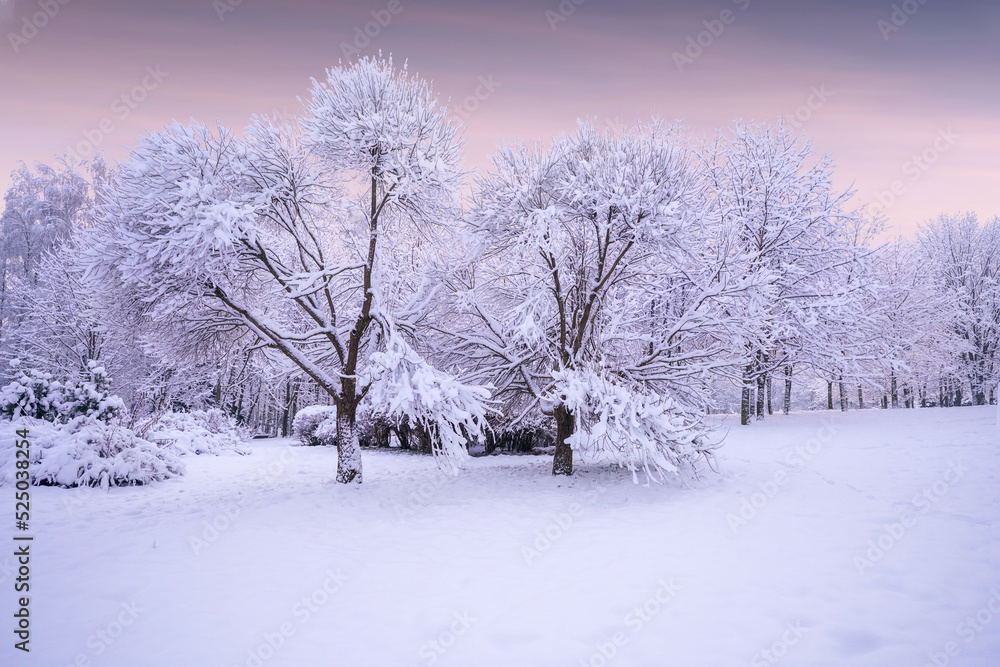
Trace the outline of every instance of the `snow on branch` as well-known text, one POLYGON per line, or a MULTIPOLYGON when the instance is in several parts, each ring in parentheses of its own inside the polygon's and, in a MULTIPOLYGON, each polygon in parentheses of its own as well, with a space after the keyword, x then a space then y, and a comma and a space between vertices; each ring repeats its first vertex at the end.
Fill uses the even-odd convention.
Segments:
POLYGON ((709 429, 700 416, 686 409, 670 397, 629 385, 606 373, 589 370, 563 370, 552 373, 556 383, 551 399, 555 403, 560 403, 579 416, 581 423, 568 442, 582 455, 608 459, 633 473, 633 479, 637 482, 640 469, 649 481, 663 482, 667 475, 678 477, 697 473, 698 462, 711 456, 712 445, 709 440, 709 429))
POLYGON ((372 354, 367 379, 371 388, 368 394, 373 413, 399 420, 406 418, 412 423, 421 423, 432 435, 433 451, 453 472, 457 472, 459 463, 468 456, 466 444, 485 437, 487 406, 490 396, 489 388, 466 384, 452 375, 436 369, 398 335, 389 333, 385 350, 372 354))

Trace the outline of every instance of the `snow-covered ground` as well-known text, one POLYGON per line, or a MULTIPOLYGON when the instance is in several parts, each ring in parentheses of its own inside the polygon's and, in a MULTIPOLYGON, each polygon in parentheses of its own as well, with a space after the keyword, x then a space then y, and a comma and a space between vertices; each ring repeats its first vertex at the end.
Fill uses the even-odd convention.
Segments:
MULTIPOLYGON (((731 431, 715 472, 688 486, 635 486, 629 473, 582 464, 573 478, 552 478, 550 457, 493 457, 473 460, 459 478, 444 477, 427 456, 365 452, 365 485, 347 488, 333 484, 337 455, 331 449, 291 447, 291 441, 253 441, 253 456, 188 457, 187 475, 141 489, 33 489, 32 636, 30 656, 13 650, 10 629, 0 654, 2 665, 173 667, 488 665, 532 666, 928 665, 1000 666, 1000 556, 996 408, 966 408, 795 414, 731 431)), ((13 549, 4 548, 0 561, 5 618, 13 611, 13 549)), ((5 487, 0 495, 13 513, 13 489, 5 487)))

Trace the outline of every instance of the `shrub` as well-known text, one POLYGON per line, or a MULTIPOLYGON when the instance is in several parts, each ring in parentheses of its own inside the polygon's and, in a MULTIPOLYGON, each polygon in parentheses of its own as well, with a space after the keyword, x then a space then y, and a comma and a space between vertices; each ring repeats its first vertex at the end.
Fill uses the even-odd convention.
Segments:
MULTIPOLYGON (((17 378, 0 389, 0 415, 12 419, 23 416, 52 422, 67 423, 75 418, 83 416, 102 421, 108 421, 120 415, 124 410, 124 402, 110 392, 110 381, 104 369, 91 360, 88 365, 87 377, 82 380, 59 382, 50 374, 31 369, 18 372, 17 378)), ((16 369, 20 366, 18 360, 12 360, 11 366, 16 369)))
POLYGON ((244 443, 247 437, 245 432, 238 427, 236 420, 217 408, 205 411, 194 411, 185 413, 175 412, 168 413, 160 418, 149 430, 148 438, 153 441, 164 440, 173 441, 168 446, 180 455, 199 455, 204 454, 219 455, 225 453, 249 454, 250 450, 244 443))
POLYGON ((298 411, 293 419, 292 430, 293 436, 299 439, 304 446, 336 445, 336 408, 332 406, 321 406, 317 405, 306 407, 298 411), (317 429, 328 420, 332 426, 332 430, 326 429, 321 433, 317 433, 317 429))
POLYGON ((28 428, 30 432, 30 482, 35 485, 67 487, 90 486, 100 487, 141 485, 183 474, 183 465, 177 455, 137 436, 117 420, 105 422, 92 417, 81 416, 64 425, 31 418, 20 418, 0 424, 0 484, 15 484, 17 471, 15 456, 18 429, 28 428))

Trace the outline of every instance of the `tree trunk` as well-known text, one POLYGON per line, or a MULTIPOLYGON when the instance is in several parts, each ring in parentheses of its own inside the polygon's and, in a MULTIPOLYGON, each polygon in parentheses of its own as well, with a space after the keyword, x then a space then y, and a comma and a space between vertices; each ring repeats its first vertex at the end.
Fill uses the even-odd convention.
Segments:
POLYGON ((338 401, 337 408, 337 427, 338 469, 336 479, 337 483, 353 483, 360 484, 362 480, 362 465, 360 445, 356 428, 356 411, 357 405, 353 399, 346 401, 338 401))
POLYGON ((985 388, 985 381, 983 377, 977 374, 971 381, 971 391, 973 398, 973 404, 978 406, 987 404, 987 396, 985 388))
POLYGON ((864 407, 864 402, 862 386, 859 383, 858 388, 858 409, 863 411, 864 407))
POLYGON ((833 403, 833 382, 828 380, 827 385, 827 410, 834 410, 833 403))
POLYGON ((772 378, 769 372, 766 378, 766 396, 767 412, 768 416, 773 415, 772 400, 772 378))
POLYGON ((572 475, 573 469, 573 454, 572 447, 567 441, 575 431, 575 415, 564 406, 560 404, 554 411, 557 430, 556 448, 553 463, 553 475, 572 475))
POLYGON ((760 374, 757 379, 756 411, 756 416, 757 420, 763 420, 765 416, 765 392, 766 380, 764 374, 760 374))
POLYGON ((421 424, 418 424, 415 429, 418 436, 419 447, 419 451, 424 454, 433 454, 433 441, 431 432, 427 430, 427 428, 421 424))
POLYGON ((750 375, 751 369, 748 365, 744 372, 741 394, 741 425, 749 425, 751 409, 750 390, 750 375))
POLYGON ((492 455, 497 448, 497 436, 496 431, 492 428, 485 429, 485 455, 492 455))
POLYGON ((791 405, 792 381, 792 368, 790 365, 785 367, 785 387, 783 407, 783 412, 786 416, 789 414, 791 405))
POLYGON ((290 432, 291 420, 290 412, 291 404, 291 382, 287 380, 286 387, 284 405, 282 413, 280 429, 281 431, 281 437, 288 437, 290 432))
POLYGON ((897 379, 893 373, 891 376, 891 403, 893 410, 899 407, 898 391, 897 384, 897 379))
POLYGON ((839 387, 838 386, 839 392, 840 408, 842 412, 846 412, 848 409, 848 403, 843 380, 841 376, 838 381, 839 387))

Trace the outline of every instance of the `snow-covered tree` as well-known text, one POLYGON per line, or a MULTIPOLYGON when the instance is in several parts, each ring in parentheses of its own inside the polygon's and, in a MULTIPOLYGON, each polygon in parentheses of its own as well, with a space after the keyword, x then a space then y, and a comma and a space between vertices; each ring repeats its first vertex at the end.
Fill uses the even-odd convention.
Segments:
POLYGON ((742 262, 741 271, 759 286, 733 307, 733 312, 744 325, 734 345, 742 349, 741 378, 741 422, 747 425, 752 410, 762 419, 767 409, 765 399, 771 376, 781 368, 785 376, 786 406, 790 400, 792 364, 813 361, 802 356, 803 346, 815 339, 816 308, 844 310, 857 286, 834 278, 839 270, 855 262, 868 251, 854 244, 851 232, 856 226, 860 213, 845 209, 852 192, 835 190, 832 184, 832 162, 828 156, 814 161, 812 145, 797 138, 786 126, 748 125, 737 123, 729 135, 720 135, 700 152, 723 222, 736 239, 742 262), (756 389, 756 404, 751 406, 751 392, 756 389))
POLYGON ((974 213, 961 215, 943 215, 921 227, 918 237, 920 255, 926 263, 926 268, 938 290, 952 307, 952 316, 948 326, 957 344, 950 352, 958 362, 957 372, 970 389, 972 402, 977 405, 986 404, 1000 377, 1000 359, 996 356, 1000 345, 1000 218, 995 218, 981 225, 974 213))
POLYGON ((73 229, 81 225, 91 203, 91 188, 85 177, 69 165, 58 171, 45 164, 37 164, 33 171, 23 164, 12 173, 12 184, 5 196, 4 208, 0 220, 0 336, 6 333, 7 325, 15 325, 23 311, 13 303, 11 297, 19 288, 22 293, 36 285, 41 275, 40 266, 45 255, 57 248, 68 239, 73 229))
MULTIPOLYGON (((72 169, 60 175, 41 164, 36 171, 57 183, 42 187, 41 198, 9 198, 5 229, 17 239, 7 246, 8 260, 9 277, 14 277, 5 290, 6 311, 13 316, 5 330, 0 358, 22 360, 26 366, 69 382, 87 377, 93 364, 106 368, 115 381, 115 391, 124 399, 130 415, 140 417, 154 395, 165 397, 188 392, 198 379, 187 367, 184 373, 173 373, 147 348, 149 328, 129 295, 85 277, 85 265, 81 258, 90 246, 91 184, 72 169), (21 202, 21 208, 48 211, 47 218, 37 213, 33 229, 20 224, 32 216, 17 213, 12 201, 21 202)), ((103 162, 98 160, 89 167, 95 179, 106 174, 103 162)), ((170 408, 170 400, 165 400, 164 410, 170 408)), ((30 174, 25 170, 20 171, 22 178, 30 174)))
POLYGON ((365 59, 328 70, 325 82, 314 82, 298 129, 256 117, 240 139, 224 127, 178 125, 148 135, 109 182, 97 213, 103 233, 91 256, 92 272, 141 293, 157 319, 178 322, 179 336, 207 340, 238 330, 250 332, 266 347, 281 354, 331 397, 337 409, 338 481, 360 483, 363 475, 355 420, 361 400, 370 400, 374 411, 404 415, 432 426, 443 455, 452 459, 465 454, 463 434, 474 438, 484 425, 484 392, 432 367, 412 344, 435 289, 421 275, 422 257, 434 254, 434 237, 453 215, 461 172, 458 134, 426 82, 385 60, 365 59))
POLYGON ((531 395, 533 402, 555 419, 556 441, 553 474, 573 474, 573 449, 606 457, 634 471, 642 470, 652 478, 690 468, 710 449, 702 420, 704 401, 699 385, 723 348, 725 319, 718 302, 744 288, 744 282, 728 272, 729 247, 710 247, 706 240, 715 237, 711 214, 679 133, 655 122, 627 134, 600 133, 586 123, 548 148, 520 146, 501 148, 491 172, 482 177, 470 219, 475 228, 472 259, 456 280, 455 297, 468 320, 458 335, 464 352, 497 385, 499 395, 531 395))

